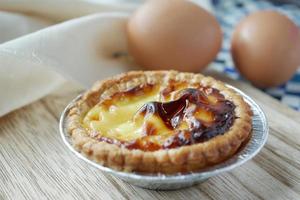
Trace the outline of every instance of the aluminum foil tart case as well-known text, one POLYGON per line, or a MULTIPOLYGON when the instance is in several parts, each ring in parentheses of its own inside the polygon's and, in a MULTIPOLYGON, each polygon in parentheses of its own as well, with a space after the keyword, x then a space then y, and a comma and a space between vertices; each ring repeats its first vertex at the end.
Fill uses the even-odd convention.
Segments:
POLYGON ((241 165, 255 156, 262 148, 266 142, 268 135, 268 124, 265 115, 262 110, 251 98, 241 91, 233 86, 227 85, 227 87, 230 87, 243 96, 244 100, 250 105, 253 112, 252 124, 253 128, 251 137, 246 145, 237 153, 229 159, 221 163, 197 172, 182 174, 169 175, 157 174, 149 174, 129 173, 117 171, 107 167, 105 167, 87 158, 75 149, 72 145, 72 141, 66 127, 67 115, 72 105, 82 96, 80 95, 68 104, 61 115, 59 127, 62 138, 67 147, 78 157, 93 166, 97 168, 102 172, 115 176, 133 185, 149 189, 160 190, 173 190, 191 186, 203 182, 211 177, 231 170, 241 165))

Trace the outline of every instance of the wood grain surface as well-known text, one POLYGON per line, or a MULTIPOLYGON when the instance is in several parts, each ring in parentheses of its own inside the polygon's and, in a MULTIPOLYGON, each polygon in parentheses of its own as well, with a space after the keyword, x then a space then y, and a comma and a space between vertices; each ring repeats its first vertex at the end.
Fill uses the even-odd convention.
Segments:
POLYGON ((67 148, 63 143, 58 130, 58 123, 60 114, 69 101, 83 90, 73 83, 67 83, 58 90, 43 99, 0 118, 0 199, 135 199, 231 199, 267 199, 278 200, 289 199, 300 200, 300 114, 288 108, 277 101, 245 83, 242 83, 219 77, 229 83, 241 89, 256 100, 266 113, 270 127, 270 133, 267 143, 260 153, 252 160, 232 171, 212 178, 202 184, 189 188, 172 191, 153 191, 139 188, 128 184, 118 179, 103 173, 79 159, 71 152, 67 148))

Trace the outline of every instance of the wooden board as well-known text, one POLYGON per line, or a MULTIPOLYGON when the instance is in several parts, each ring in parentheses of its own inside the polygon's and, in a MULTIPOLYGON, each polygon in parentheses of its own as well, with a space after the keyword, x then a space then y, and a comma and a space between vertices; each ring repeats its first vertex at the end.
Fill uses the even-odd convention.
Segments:
POLYGON ((151 191, 132 186, 118 179, 103 173, 75 157, 63 143, 58 130, 58 122, 60 114, 69 101, 83 90, 71 83, 67 83, 57 91, 34 103, 0 118, 0 199, 232 199, 291 199, 300 200, 300 113, 292 110, 247 84, 233 81, 218 77, 241 89, 256 100, 266 113, 270 127, 270 135, 266 145, 256 157, 242 166, 230 172, 212 178, 202 184, 189 188, 173 191, 151 191))

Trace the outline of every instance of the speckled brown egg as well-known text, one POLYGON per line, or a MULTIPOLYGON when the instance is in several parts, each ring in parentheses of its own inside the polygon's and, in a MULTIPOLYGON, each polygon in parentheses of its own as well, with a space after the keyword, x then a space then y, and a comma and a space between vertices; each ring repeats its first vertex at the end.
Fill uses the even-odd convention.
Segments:
POLYGON ((219 25, 214 16, 204 9, 197 5, 189 1, 183 0, 149 0, 137 10, 130 19, 127 26, 127 34, 129 50, 135 61, 141 66, 148 69, 174 69, 182 71, 199 71, 214 59, 221 46, 222 38, 222 33, 219 25))
POLYGON ((242 75, 255 85, 262 88, 280 85, 290 79, 300 65, 300 32, 298 27, 286 16, 275 11, 259 11, 250 15, 241 21, 235 29, 232 38, 231 50, 233 59, 236 66, 242 75))

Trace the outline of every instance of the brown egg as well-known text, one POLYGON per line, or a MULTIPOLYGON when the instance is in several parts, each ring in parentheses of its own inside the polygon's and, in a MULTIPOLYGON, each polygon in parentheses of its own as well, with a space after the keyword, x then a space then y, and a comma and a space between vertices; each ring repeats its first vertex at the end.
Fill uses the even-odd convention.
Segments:
POLYGON ((205 10, 192 2, 183 0, 149 0, 137 10, 137 11, 130 19, 127 26, 127 34, 129 50, 135 61, 141 66, 150 69, 174 69, 182 71, 199 71, 214 59, 221 46, 222 38, 222 33, 219 25, 215 17, 205 10))
POLYGON ((236 66, 242 75, 255 85, 259 87, 268 87, 280 85, 290 79, 300 65, 300 31, 296 25, 286 16, 275 11, 261 11, 251 14, 240 22, 233 33, 231 50, 234 62, 236 66))

